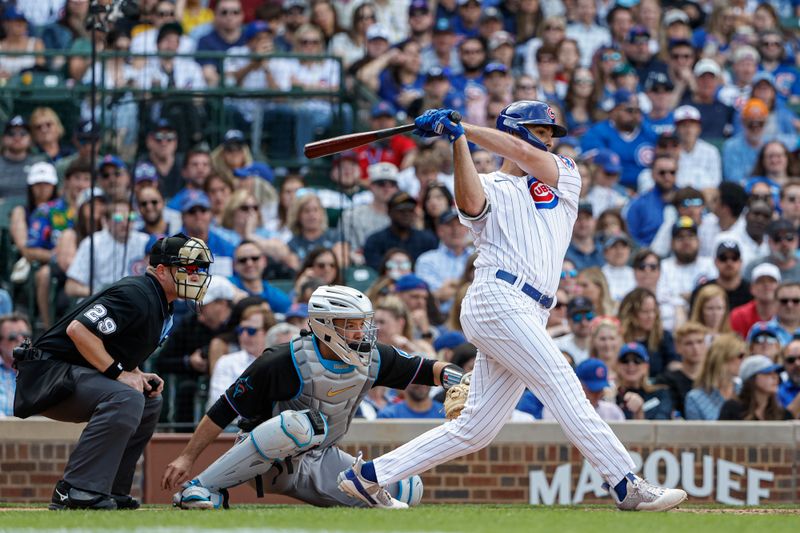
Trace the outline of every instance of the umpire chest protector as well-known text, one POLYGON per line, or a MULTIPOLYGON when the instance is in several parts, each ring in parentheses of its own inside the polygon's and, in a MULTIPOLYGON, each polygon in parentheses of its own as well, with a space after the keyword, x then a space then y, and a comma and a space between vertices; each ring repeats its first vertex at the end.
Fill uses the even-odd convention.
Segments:
POLYGON ((312 334, 295 338, 290 344, 292 358, 301 379, 301 387, 299 392, 292 400, 277 402, 273 414, 277 415, 280 411, 311 409, 321 411, 327 418, 329 435, 319 447, 325 447, 335 444, 346 432, 359 404, 366 395, 377 378, 380 364, 380 357, 377 348, 373 348, 369 367, 360 367, 348 365, 343 362, 323 359, 317 348, 315 338, 312 334))

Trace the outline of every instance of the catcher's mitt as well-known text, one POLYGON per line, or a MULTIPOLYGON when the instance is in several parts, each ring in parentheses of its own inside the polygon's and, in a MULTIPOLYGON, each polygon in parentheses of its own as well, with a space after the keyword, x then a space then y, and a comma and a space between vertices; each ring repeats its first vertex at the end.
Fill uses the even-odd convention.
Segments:
POLYGON ((466 403, 469 392, 469 388, 471 371, 463 376, 460 383, 447 390, 444 403, 446 419, 451 420, 458 418, 466 403))

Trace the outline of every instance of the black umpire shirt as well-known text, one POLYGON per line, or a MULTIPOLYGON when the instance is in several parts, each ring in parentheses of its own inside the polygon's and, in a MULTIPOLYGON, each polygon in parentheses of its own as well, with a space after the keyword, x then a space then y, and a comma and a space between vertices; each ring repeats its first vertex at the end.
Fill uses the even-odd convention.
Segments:
MULTIPOLYGON (((274 402, 286 401, 296 397, 301 388, 302 384, 290 351, 290 342, 266 349, 239 377, 208 411, 209 418, 217 425, 224 428, 240 415, 248 419, 271 419, 274 402)), ((433 366, 436 361, 402 353, 392 346, 378 343, 377 347, 380 359, 379 373, 372 387, 383 386, 396 389, 404 389, 412 383, 433 386, 433 366)))
POLYGON ((148 358, 162 341, 172 323, 172 309, 159 282, 149 274, 126 277, 95 295, 83 301, 36 341, 34 346, 58 359, 81 366, 94 368, 80 353, 66 332, 67 326, 76 319, 101 339, 108 353, 128 371, 132 371, 148 358))

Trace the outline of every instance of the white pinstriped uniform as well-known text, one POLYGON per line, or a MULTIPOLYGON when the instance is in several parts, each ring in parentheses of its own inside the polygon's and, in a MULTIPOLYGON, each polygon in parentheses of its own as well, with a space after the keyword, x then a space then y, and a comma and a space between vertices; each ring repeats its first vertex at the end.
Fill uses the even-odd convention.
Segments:
POLYGON ((463 223, 471 228, 479 254, 476 264, 475 279, 463 302, 461 321, 465 335, 479 350, 474 369, 467 403, 459 418, 433 429, 374 461, 378 482, 384 485, 425 471, 441 463, 478 450, 489 444, 508 419, 526 386, 532 390, 558 421, 567 436, 612 487, 635 467, 625 448, 587 400, 578 379, 545 329, 549 312, 519 289, 525 281, 546 295, 553 295, 557 289, 561 268, 576 217, 581 181, 573 161, 553 155, 559 170, 558 190, 552 189, 531 178, 519 177, 498 172, 479 176, 492 209, 482 220, 473 222, 462 219, 463 223), (514 286, 494 276, 499 268, 519 277, 514 286))

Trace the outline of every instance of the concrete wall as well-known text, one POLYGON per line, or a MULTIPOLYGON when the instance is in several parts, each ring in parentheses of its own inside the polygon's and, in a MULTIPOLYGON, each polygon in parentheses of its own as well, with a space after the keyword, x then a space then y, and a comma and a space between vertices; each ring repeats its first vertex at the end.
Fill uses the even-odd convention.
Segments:
MULTIPOLYGON (((753 423, 720 422, 625 422, 611 426, 628 447, 647 478, 683 488, 690 492, 692 501, 719 502, 731 504, 800 503, 800 422, 753 423)), ((450 461, 424 474, 425 502, 524 503, 553 504, 608 501, 599 486, 602 481, 567 440, 555 422, 508 423, 492 445, 476 453, 450 461)), ((1 419, 0 424, 0 501, 47 501, 82 426, 42 420, 1 419)), ((437 425, 436 421, 392 421, 364 422, 356 421, 341 446, 353 455, 360 449, 368 459, 384 453, 437 425)), ((146 450, 143 470, 136 480, 135 495, 142 495, 148 503, 168 503, 172 496, 158 486, 165 465, 180 452, 189 437, 184 434, 156 434, 146 450)), ((198 462, 198 469, 203 468, 232 444, 233 434, 220 437, 198 462)), ((288 498, 272 496, 259 501, 250 487, 241 487, 232 492, 232 502, 291 502, 288 498)))

